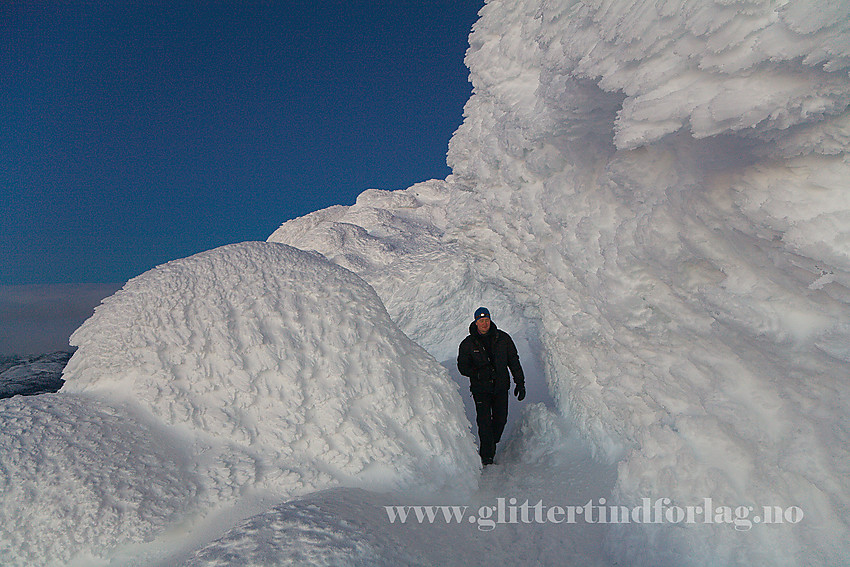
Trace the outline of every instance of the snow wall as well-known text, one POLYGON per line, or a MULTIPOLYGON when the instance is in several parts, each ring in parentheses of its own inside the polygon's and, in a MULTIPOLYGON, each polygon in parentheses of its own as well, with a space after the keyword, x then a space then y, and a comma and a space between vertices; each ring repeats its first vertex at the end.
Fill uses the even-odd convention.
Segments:
POLYGON ((284 224, 270 239, 317 251, 369 280, 400 327, 442 361, 453 358, 474 306, 488 304, 500 326, 539 343, 549 387, 561 413, 571 419, 600 456, 619 464, 615 503, 634 507, 646 499, 670 498, 671 505, 696 506, 708 499, 732 507, 797 506, 805 512, 804 521, 740 531, 727 526, 622 524, 611 527, 606 547, 615 560, 633 565, 846 564, 850 555, 850 455, 848 451, 850 348, 850 167, 846 153, 850 136, 850 3, 822 1, 789 3, 781 1, 707 2, 490 0, 474 28, 466 60, 474 88, 463 123, 450 142, 448 160, 454 175, 397 192, 366 191, 352 207, 333 207, 284 224))
POLYGON ((433 357, 406 337, 391 320, 374 291, 362 279, 314 254, 271 243, 246 243, 227 246, 160 266, 129 281, 121 291, 106 299, 70 339, 77 348, 66 369, 61 393, 0 401, 0 482, 0 552, 4 565, 59 564, 112 555, 123 545, 149 541, 178 526, 188 530, 196 519, 249 494, 267 494, 280 500, 336 486, 419 495, 446 490, 463 496, 475 489, 480 463, 456 385, 433 357))

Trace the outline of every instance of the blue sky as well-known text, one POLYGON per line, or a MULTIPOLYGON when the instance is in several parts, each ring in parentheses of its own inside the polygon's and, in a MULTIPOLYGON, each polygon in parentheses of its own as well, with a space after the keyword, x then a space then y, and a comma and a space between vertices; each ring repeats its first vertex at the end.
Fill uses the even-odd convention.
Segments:
POLYGON ((0 284, 120 283, 159 264, 228 243, 264 239, 284 221, 333 204, 350 204, 366 188, 402 189, 420 181, 449 175, 445 159, 449 137, 462 121, 462 109, 471 91, 463 61, 469 32, 484 1, 460 0, 332 1, 151 3, 109 2, 4 3, 0 8, 0 62, 3 86, 0 106, 0 207, 5 217, 0 226, 0 284))

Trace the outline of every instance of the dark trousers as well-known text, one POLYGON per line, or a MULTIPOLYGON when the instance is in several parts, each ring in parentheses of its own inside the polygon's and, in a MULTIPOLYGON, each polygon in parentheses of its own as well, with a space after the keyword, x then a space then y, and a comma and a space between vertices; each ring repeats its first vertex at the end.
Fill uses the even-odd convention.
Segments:
POLYGON ((476 418, 480 442, 480 448, 479 453, 483 464, 489 464, 493 462, 497 444, 501 438, 507 420, 509 391, 504 390, 490 393, 477 393, 473 394, 476 410, 476 418))

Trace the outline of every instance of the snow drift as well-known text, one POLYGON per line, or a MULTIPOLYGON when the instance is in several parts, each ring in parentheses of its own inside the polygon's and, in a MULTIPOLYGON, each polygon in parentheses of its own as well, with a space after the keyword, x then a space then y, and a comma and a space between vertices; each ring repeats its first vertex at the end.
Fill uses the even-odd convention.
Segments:
POLYGON ((133 279, 105 301, 70 338, 77 349, 65 370, 66 385, 58 395, 0 401, 4 426, 0 441, 3 494, 0 506, 4 564, 65 563, 71 558, 109 556, 122 544, 149 541, 181 522, 187 530, 195 519, 248 494, 268 494, 279 500, 338 485, 415 494, 444 490, 462 495, 474 489, 479 463, 457 388, 439 364, 395 327, 373 290, 357 276, 315 255, 277 244, 247 243, 227 246, 163 265, 133 279))
POLYGON ((850 455, 846 444, 850 406, 846 378, 850 372, 850 203, 847 143, 850 138, 850 6, 833 2, 571 2, 490 0, 474 28, 467 57, 475 90, 448 151, 453 176, 392 193, 366 191, 352 207, 338 207, 283 224, 269 239, 317 251, 369 280, 403 330, 443 361, 451 357, 446 334, 459 337, 473 305, 492 303, 511 322, 501 326, 526 335, 541 348, 548 384, 562 414, 571 418, 599 455, 619 464, 616 503, 636 506, 643 497, 670 498, 675 505, 694 505, 709 497, 728 506, 800 506, 807 514, 802 524, 765 527, 744 537, 728 527, 621 525, 610 531, 607 548, 616 560, 648 565, 843 563, 847 560, 850 455))
POLYGON ((40 396, 18 397, 0 401, 0 418, 3 424, 0 440, 0 556, 4 565, 69 565, 74 560, 92 564, 95 558, 108 553, 123 543, 147 541, 199 510, 204 482, 192 469, 191 454, 178 440, 146 420, 131 408, 110 405, 72 395, 46 394, 40 396))

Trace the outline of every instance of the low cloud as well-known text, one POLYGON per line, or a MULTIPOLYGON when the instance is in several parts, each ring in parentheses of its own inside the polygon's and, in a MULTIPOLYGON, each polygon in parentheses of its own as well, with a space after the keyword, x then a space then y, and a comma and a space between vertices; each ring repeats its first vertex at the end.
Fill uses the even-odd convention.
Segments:
POLYGON ((54 285, 24 285, 0 286, 0 355, 21 354, 36 354, 71 349, 68 343, 69 335, 92 315, 94 309, 102 299, 116 292, 123 284, 58 284, 54 285))

